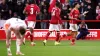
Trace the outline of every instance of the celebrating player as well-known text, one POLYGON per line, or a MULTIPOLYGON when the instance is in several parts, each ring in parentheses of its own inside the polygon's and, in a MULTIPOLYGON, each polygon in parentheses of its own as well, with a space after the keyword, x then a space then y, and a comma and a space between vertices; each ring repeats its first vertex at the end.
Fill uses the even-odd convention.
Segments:
POLYGON ((25 54, 21 53, 20 48, 21 43, 22 45, 24 35, 26 30, 26 26, 25 22, 18 18, 13 18, 15 17, 8 19, 4 25, 4 27, 6 35, 6 40, 7 50, 8 56, 12 56, 11 49, 10 50, 11 40, 11 32, 13 31, 16 36, 16 47, 17 47, 16 51, 16 55, 23 55, 25 54))
POLYGON ((34 37, 33 36, 33 29, 35 28, 36 20, 36 15, 39 14, 40 10, 38 6, 35 4, 35 0, 32 0, 32 3, 31 4, 26 6, 23 12, 23 13, 27 14, 27 21, 28 27, 31 33, 27 33, 26 36, 26 37, 30 36, 31 44, 32 46, 36 44, 33 42, 34 37))
POLYGON ((72 39, 71 43, 72 45, 75 44, 75 40, 77 33, 78 28, 77 25, 77 21, 79 17, 80 14, 78 8, 80 7, 79 3, 75 3, 74 6, 74 7, 71 11, 69 16, 70 20, 70 29, 69 27, 70 31, 68 34, 68 35, 72 35, 73 38, 72 39))
POLYGON ((70 36, 72 36, 71 45, 74 45, 75 44, 75 40, 77 35, 77 29, 78 31, 77 22, 79 17, 84 16, 85 16, 86 13, 88 13, 88 11, 86 11, 82 14, 81 15, 78 9, 80 8, 80 7, 79 3, 75 3, 74 6, 74 7, 71 11, 69 15, 70 23, 69 21, 70 25, 70 29, 69 27, 70 31, 67 35, 68 36, 72 35, 70 36))
POLYGON ((47 41, 50 34, 50 32, 51 34, 53 30, 54 32, 54 29, 57 33, 57 37, 55 43, 55 45, 61 44, 59 43, 60 31, 60 25, 62 22, 60 17, 60 13, 61 11, 59 7, 60 4, 58 3, 56 3, 56 6, 52 8, 51 13, 51 19, 49 28, 49 32, 48 32, 44 41, 43 40, 44 45, 45 45, 47 41))

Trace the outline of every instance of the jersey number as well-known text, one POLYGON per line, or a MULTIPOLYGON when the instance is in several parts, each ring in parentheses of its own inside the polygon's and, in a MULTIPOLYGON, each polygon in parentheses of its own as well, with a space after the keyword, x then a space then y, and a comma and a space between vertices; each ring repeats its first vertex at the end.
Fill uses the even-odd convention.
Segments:
POLYGON ((52 16, 56 15, 55 14, 55 10, 52 10, 52 16))
POLYGON ((31 10, 30 13, 31 14, 35 13, 34 12, 34 8, 29 9, 31 10))

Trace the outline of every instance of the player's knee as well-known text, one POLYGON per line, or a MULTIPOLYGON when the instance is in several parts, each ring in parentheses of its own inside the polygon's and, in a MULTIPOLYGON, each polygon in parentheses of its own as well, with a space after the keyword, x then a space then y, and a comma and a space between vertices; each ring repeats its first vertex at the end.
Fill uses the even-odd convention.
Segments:
POLYGON ((33 32, 33 28, 31 27, 29 27, 29 29, 31 32, 32 33, 33 32))

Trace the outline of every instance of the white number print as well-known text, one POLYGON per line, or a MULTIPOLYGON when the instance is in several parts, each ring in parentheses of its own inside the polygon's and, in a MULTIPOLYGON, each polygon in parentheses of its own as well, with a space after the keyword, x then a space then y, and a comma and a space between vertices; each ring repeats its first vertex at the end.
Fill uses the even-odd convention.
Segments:
POLYGON ((31 10, 30 13, 31 14, 35 13, 34 12, 34 8, 29 9, 31 10))
POLYGON ((52 16, 55 16, 55 10, 52 10, 52 16))

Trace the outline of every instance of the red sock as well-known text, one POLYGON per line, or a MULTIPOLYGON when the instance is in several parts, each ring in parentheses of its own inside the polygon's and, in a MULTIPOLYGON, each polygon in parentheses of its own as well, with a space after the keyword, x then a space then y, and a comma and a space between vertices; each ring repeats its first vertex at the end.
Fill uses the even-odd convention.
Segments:
POLYGON ((50 34, 50 32, 48 32, 46 36, 46 39, 47 41, 50 34))
POLYGON ((30 35, 30 40, 32 43, 34 39, 33 35, 30 35))
POLYGON ((56 41, 59 41, 60 33, 57 33, 57 36, 56 41))
POLYGON ((75 41, 75 39, 72 39, 73 44, 75 41))

